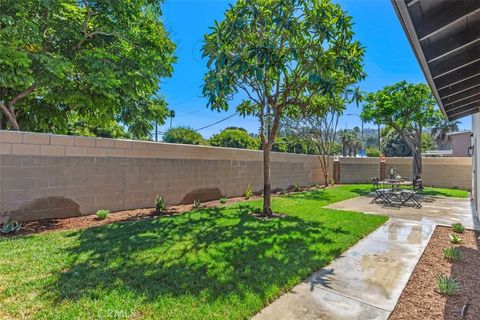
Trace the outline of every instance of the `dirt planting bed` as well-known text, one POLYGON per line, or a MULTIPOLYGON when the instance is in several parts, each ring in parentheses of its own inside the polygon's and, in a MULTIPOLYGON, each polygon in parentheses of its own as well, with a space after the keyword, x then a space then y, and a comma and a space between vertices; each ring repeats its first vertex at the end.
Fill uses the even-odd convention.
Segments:
POLYGON ((458 236, 463 239, 463 244, 451 245, 449 235, 454 233, 451 228, 438 226, 434 232, 431 239, 415 269, 394 310, 389 320, 407 319, 411 320, 448 319, 480 319, 480 271, 479 232, 468 230, 458 236), (445 297, 438 292, 436 278, 441 274, 453 277, 460 283, 461 287, 456 295, 445 297), (449 262, 444 258, 443 249, 454 246, 461 250, 463 257, 461 261, 455 262, 449 262), (462 318, 461 312, 463 308, 464 313, 462 318))
MULTIPOLYGON (((180 214, 192 210, 193 204, 187 204, 185 205, 176 205, 170 206, 163 212, 156 212, 154 208, 144 208, 129 210, 111 212, 105 220, 99 220, 95 214, 88 215, 77 217, 58 219, 48 219, 26 222, 22 222, 21 230, 13 234, 5 235, 0 233, 0 237, 6 237, 26 235, 36 233, 41 233, 64 230, 77 229, 84 229, 112 223, 130 221, 135 221, 152 218, 158 216, 180 214)), ((244 197, 227 198, 225 203, 221 203, 219 199, 201 203, 202 208, 220 207, 233 204, 240 201, 245 201, 244 197)), ((272 196, 286 195, 298 192, 309 190, 323 189, 324 187, 320 186, 298 187, 296 191, 293 186, 282 192, 277 190, 272 191, 272 196)), ((261 198, 261 194, 254 194, 248 199, 252 200, 261 198)))
MULTIPOLYGON (((95 214, 69 218, 59 219, 49 219, 26 222, 22 222, 21 230, 15 233, 15 236, 32 234, 33 233, 42 233, 54 231, 76 229, 83 229, 112 223, 130 221, 135 221, 152 218, 158 216, 180 214, 192 210, 193 205, 189 204, 187 205, 181 205, 169 206, 163 213, 156 212, 154 208, 145 208, 113 212, 109 214, 107 218, 103 220, 99 220, 95 214)), ((246 200, 242 197, 228 199, 226 203, 222 204, 217 200, 202 203, 200 207, 205 208, 229 205, 241 201, 246 200)), ((0 237, 5 236, 0 233, 0 237)), ((255 195, 252 199, 257 198, 255 195)))

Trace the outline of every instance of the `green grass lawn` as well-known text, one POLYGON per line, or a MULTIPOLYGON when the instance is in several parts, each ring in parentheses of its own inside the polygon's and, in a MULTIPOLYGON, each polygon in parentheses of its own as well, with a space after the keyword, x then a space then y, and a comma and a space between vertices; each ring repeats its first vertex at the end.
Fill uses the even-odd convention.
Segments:
POLYGON ((451 197, 465 198, 468 198, 469 194, 469 192, 465 190, 455 189, 435 188, 430 187, 427 187, 422 191, 419 193, 426 195, 440 196, 451 197))
POLYGON ((326 209, 322 206, 366 193, 371 189, 369 185, 347 185, 323 190, 303 192, 273 199, 274 212, 286 214, 285 218, 262 220, 251 217, 248 213, 261 206, 261 201, 255 200, 220 208, 202 209, 175 216, 167 216, 143 221, 112 224, 86 230, 57 232, 0 240, 0 318, 67 319, 201 319, 209 318, 232 319, 246 318, 253 315, 265 305, 323 266, 388 219, 382 216, 326 209))

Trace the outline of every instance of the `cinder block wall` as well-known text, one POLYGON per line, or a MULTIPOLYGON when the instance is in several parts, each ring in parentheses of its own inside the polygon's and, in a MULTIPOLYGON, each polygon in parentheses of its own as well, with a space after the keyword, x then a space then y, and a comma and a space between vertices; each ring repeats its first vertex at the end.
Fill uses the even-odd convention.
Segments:
MULTIPOLYGON (((0 223, 10 216, 16 220, 23 221, 84 215, 92 213, 99 209, 117 210, 152 207, 157 194, 162 195, 169 204, 192 203, 194 199, 208 200, 242 195, 249 183, 256 192, 263 188, 262 151, 257 151, 124 140, 4 131, 0 131, 0 223)), ((286 188, 292 184, 309 185, 324 182, 318 158, 314 156, 279 153, 272 153, 272 188, 286 188)))
MULTIPOLYGON (((427 157, 423 159, 423 177, 424 185, 430 186, 471 190, 472 186, 472 159, 468 157, 427 157)), ((340 157, 340 183, 362 183, 369 182, 370 178, 375 177, 380 177, 380 162, 379 158, 346 158, 340 157)), ((388 171, 390 167, 395 167, 399 175, 406 178, 412 178, 412 158, 386 157, 385 178, 389 175, 388 171)))
POLYGON ((378 177, 380 168, 379 165, 379 158, 361 158, 343 157, 339 157, 340 165, 340 183, 364 183, 369 181, 373 177, 378 177))

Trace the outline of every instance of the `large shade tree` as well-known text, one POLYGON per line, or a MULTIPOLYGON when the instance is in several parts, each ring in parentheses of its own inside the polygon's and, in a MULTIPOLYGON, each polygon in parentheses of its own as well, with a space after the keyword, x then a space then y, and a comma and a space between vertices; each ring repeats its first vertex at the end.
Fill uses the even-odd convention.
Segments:
POLYGON ((260 124, 259 134, 262 142, 264 188, 263 215, 272 216, 271 203, 270 153, 279 128, 280 121, 286 114, 315 109, 315 104, 311 104, 312 100, 319 96, 332 94, 352 83, 357 82, 363 75, 362 61, 364 52, 359 42, 353 40, 351 17, 344 12, 339 5, 327 0, 240 0, 226 12, 223 22, 215 22, 211 32, 204 37, 203 55, 208 58, 208 71, 205 75, 203 93, 208 99, 208 105, 215 110, 228 110, 229 102, 236 93, 242 92, 243 102, 237 106, 237 111, 242 115, 253 115, 258 117, 260 124))
POLYGON ((393 85, 389 85, 378 91, 367 95, 367 103, 363 106, 363 110, 361 115, 364 121, 370 121, 383 124, 393 128, 408 146, 412 154, 413 179, 421 178, 423 169, 422 166, 422 136, 423 130, 436 124, 441 118, 441 113, 436 107, 436 102, 429 87, 425 84, 413 84, 402 81, 393 85))
POLYGON ((84 126, 111 126, 112 121, 124 123, 132 135, 138 137, 147 136, 153 121, 163 122, 168 115, 165 101, 157 94, 160 78, 171 76, 175 45, 169 38, 161 20, 161 1, 153 0, 110 1, 14 0, 1 0, 0 5, 0 106, 3 128, 43 131, 58 133, 68 133, 70 125, 80 119, 84 126))

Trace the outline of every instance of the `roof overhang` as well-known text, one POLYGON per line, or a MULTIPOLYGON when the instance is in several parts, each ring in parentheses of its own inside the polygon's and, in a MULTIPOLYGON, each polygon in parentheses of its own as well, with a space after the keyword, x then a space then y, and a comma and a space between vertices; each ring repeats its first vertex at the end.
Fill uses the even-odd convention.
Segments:
POLYGON ((443 113, 450 120, 455 120, 471 114, 479 112, 480 104, 480 0, 391 0, 397 14, 424 74, 443 113))

